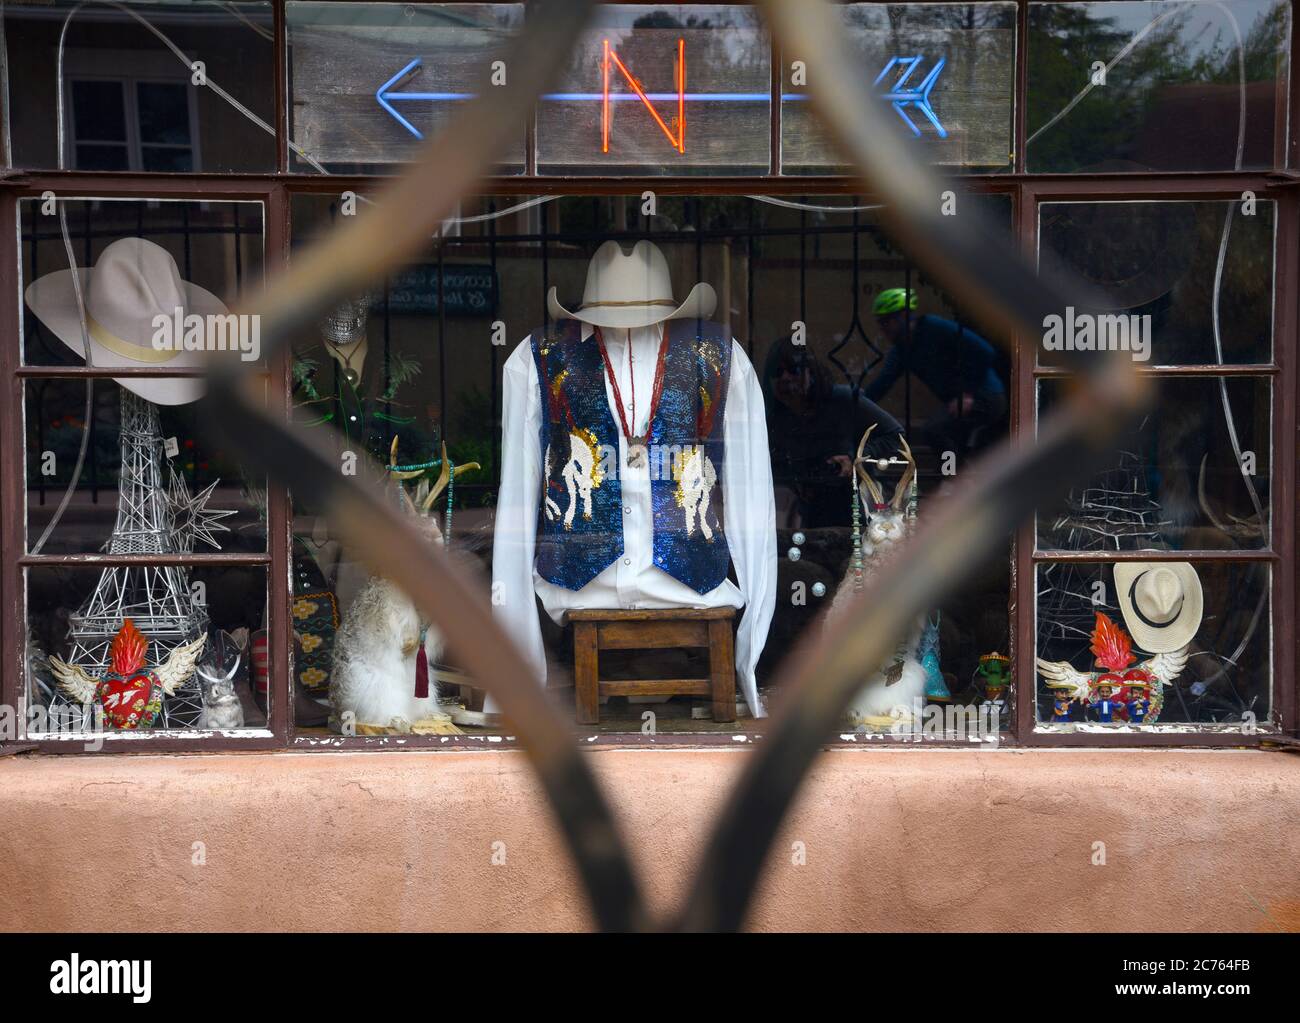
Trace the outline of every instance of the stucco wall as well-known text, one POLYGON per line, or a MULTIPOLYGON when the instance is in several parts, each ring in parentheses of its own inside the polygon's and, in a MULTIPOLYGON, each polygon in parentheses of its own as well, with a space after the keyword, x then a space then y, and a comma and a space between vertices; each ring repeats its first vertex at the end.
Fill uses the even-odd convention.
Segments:
MULTIPOLYGON (((0 929, 574 929, 588 926, 584 898, 523 755, 495 750, 489 753, 250 754, 177 757, 143 756, 12 757, 0 759, 0 929), (505 865, 492 865, 496 842, 504 843, 505 865), (194 864, 196 842, 204 843, 205 864, 194 864), (112 900, 99 894, 111 878, 112 900)), ((756 929, 975 929, 1300 930, 1300 756, 1244 751, 843 751, 829 752, 818 762, 769 864, 751 923, 756 929), (791 864, 795 841, 806 846, 806 865, 791 864), (1104 842, 1106 864, 1093 866, 1094 842, 1104 842)), ((598 750, 588 755, 617 808, 652 903, 664 910, 681 894, 713 814, 748 754, 738 751, 598 750)))

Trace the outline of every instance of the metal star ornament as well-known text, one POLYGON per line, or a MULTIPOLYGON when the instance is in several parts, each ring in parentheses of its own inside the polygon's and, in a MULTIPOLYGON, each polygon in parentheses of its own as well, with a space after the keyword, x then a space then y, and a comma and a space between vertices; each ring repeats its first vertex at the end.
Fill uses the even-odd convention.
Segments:
POLYGON ((169 498, 172 507, 172 539, 177 551, 184 554, 192 553, 198 540, 219 551, 221 547, 214 534, 220 532, 229 532, 230 528, 221 521, 236 514, 236 510, 209 509, 207 504, 220 480, 215 481, 196 494, 191 494, 182 476, 170 467, 169 498))

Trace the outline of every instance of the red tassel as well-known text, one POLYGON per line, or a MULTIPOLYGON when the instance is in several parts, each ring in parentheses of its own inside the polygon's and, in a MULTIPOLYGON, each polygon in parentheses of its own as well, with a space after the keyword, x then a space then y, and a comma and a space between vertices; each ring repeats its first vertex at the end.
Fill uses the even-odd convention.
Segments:
POLYGON ((421 699, 429 697, 429 675, 427 654, 422 641, 417 652, 415 685, 414 694, 415 698, 421 699))

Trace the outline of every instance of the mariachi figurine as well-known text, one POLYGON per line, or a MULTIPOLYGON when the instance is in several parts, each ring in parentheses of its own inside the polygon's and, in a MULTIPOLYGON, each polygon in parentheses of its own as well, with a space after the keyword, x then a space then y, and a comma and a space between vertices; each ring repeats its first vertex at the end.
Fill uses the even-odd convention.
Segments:
POLYGON ((997 709, 1000 716, 1006 713, 1006 694, 1009 683, 1010 657, 994 651, 979 657, 976 673, 981 679, 985 697, 984 703, 997 709))
POLYGON ((1053 690, 1053 702, 1052 723, 1066 723, 1070 721, 1070 708, 1077 697, 1072 687, 1065 683, 1048 681, 1047 686, 1053 690))
POLYGON ((1096 698, 1090 701, 1097 711, 1099 721, 1105 723, 1112 723, 1114 714, 1117 710, 1122 713, 1126 706, 1115 691, 1115 687, 1108 682, 1100 682, 1097 687, 1096 698))
POLYGON ((1151 711, 1151 702, 1149 698, 1150 684, 1144 681, 1135 680, 1127 684, 1127 707, 1129 720, 1136 724, 1142 724, 1147 718, 1151 711))
POLYGON ((104 721, 112 728, 131 730, 152 727, 161 710, 163 695, 172 696, 177 688, 191 677, 206 639, 206 634, 173 650, 165 663, 151 670, 146 667, 146 654, 149 641, 127 617, 110 646, 110 665, 102 678, 95 678, 77 665, 69 665, 57 657, 50 657, 51 668, 64 692, 81 704, 95 702, 103 708, 104 721))
POLYGON ((986 698, 991 701, 996 701, 1003 698, 1009 682, 1010 657, 995 651, 979 657, 976 673, 981 677, 986 698))

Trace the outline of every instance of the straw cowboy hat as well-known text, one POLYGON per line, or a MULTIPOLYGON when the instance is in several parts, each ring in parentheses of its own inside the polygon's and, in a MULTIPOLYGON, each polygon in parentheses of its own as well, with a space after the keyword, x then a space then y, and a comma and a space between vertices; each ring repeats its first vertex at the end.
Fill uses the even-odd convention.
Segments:
POLYGON ((1196 634, 1203 616, 1203 592, 1199 578, 1193 566, 1186 562, 1155 563, 1121 562, 1114 565, 1114 580, 1121 612, 1126 626, 1138 647, 1153 654, 1173 652, 1185 647, 1196 634))
MULTIPOLYGON (((73 278, 76 274, 85 306, 85 325, 91 348, 90 363, 99 368, 148 366, 181 369, 203 366, 202 351, 158 350, 153 347, 154 318, 161 314, 172 320, 179 307, 182 318, 193 313, 206 318, 210 314, 225 315, 229 310, 213 293, 182 279, 172 255, 160 246, 143 238, 129 237, 114 241, 102 251, 93 269, 61 270, 41 277, 26 288, 26 302, 42 323, 73 351, 85 358, 85 349, 73 278)), ((202 378, 136 378, 115 378, 120 385, 159 405, 181 405, 195 400, 205 392, 202 378)))
POLYGON ((630 253, 625 253, 618 241, 610 240, 600 245, 589 264, 582 305, 576 312, 571 312, 558 302, 556 289, 552 287, 548 296, 548 310, 554 319, 573 318, 600 327, 635 328, 679 318, 708 318, 716 308, 716 292, 707 283, 697 283, 680 305, 674 300, 667 261, 661 250, 649 241, 638 241, 630 253))

